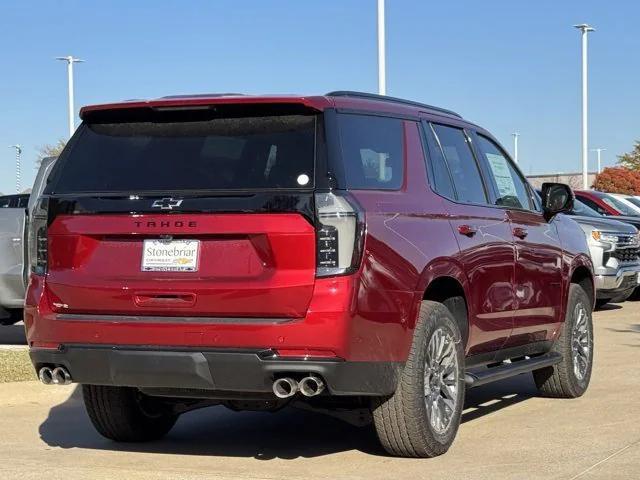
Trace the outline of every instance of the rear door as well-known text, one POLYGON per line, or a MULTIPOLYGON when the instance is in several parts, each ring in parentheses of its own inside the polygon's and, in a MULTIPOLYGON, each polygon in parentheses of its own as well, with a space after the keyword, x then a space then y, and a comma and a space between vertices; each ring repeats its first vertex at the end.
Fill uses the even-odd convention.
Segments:
POLYGON ((313 190, 318 116, 311 112, 284 114, 259 113, 226 115, 218 109, 207 112, 138 112, 132 116, 110 114, 108 120, 98 118, 84 124, 55 167, 48 190, 50 226, 48 230, 49 251, 47 289, 54 307, 59 313, 143 316, 290 319, 305 316, 314 289, 316 265, 313 190))
POLYGON ((472 355, 495 351, 503 346, 512 330, 514 301, 512 284, 514 280, 514 248, 509 221, 504 210, 488 205, 488 193, 477 161, 470 147, 470 139, 464 129, 436 124, 426 124, 428 139, 432 137, 430 152, 432 167, 432 176, 436 181, 436 192, 451 200, 446 203, 451 225, 458 241, 460 252, 458 260, 463 267, 469 281, 469 310, 470 316, 468 354, 472 355))
POLYGON ((505 209, 510 223, 515 242, 516 252, 514 291, 515 296, 514 329, 506 346, 515 346, 547 340, 559 325, 562 308, 562 249, 556 226, 553 221, 547 222, 537 207, 533 196, 533 192, 507 155, 494 141, 478 133, 475 143, 483 159, 487 163, 495 192, 495 203, 505 209))

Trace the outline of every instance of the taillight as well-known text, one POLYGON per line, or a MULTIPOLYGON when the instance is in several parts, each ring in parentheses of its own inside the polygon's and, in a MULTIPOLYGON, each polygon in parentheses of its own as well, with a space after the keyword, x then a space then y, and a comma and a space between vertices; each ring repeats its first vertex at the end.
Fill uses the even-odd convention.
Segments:
POLYGON ((28 243, 29 247, 29 259, 31 272, 37 275, 43 275, 47 272, 48 249, 47 229, 48 223, 48 199, 38 199, 34 209, 32 218, 30 218, 30 223, 28 243))
POLYGON ((315 198, 318 225, 316 233, 317 251, 317 258, 316 277, 322 277, 354 273, 358 268, 360 261, 364 236, 364 220, 353 201, 349 201, 347 196, 333 192, 316 193, 315 198))

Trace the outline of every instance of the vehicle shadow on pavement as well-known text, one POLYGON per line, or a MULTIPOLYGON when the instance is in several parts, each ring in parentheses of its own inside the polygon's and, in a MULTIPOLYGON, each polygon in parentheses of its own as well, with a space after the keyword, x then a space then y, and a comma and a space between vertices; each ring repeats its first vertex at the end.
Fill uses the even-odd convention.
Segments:
POLYGON ((383 449, 379 446, 372 427, 355 427, 340 420, 317 413, 288 408, 275 413, 263 412, 234 412, 222 406, 216 406, 190 412, 181 416, 176 425, 166 437, 159 441, 137 444, 116 443, 102 438, 93 428, 83 406, 81 390, 78 386, 68 400, 50 410, 48 417, 39 427, 40 438, 51 447, 96 449, 116 451, 231 457, 251 457, 262 460, 307 458, 322 456, 344 451, 357 450, 374 455, 384 455, 383 449))
MULTIPOLYGON (((290 408, 274 413, 258 412, 233 412, 221 406, 212 407, 187 413, 181 417, 172 431, 163 440, 141 444, 130 444, 117 443, 104 439, 94 430, 84 409, 80 386, 67 400, 51 409, 48 416, 39 429, 41 439, 51 447, 93 449, 114 451, 233 457, 252 457, 259 460, 307 458, 322 456, 345 451, 358 450, 369 455, 384 456, 385 452, 379 444, 372 426, 356 427, 334 418, 322 414, 290 408)), ((462 422, 466 423, 508 407, 534 396, 536 391, 529 374, 468 391, 462 422)))
POLYGON ((539 395, 531 373, 526 373, 521 375, 493 383, 467 391, 465 402, 465 409, 462 416, 462 424, 464 424, 524 401, 528 399, 539 395))

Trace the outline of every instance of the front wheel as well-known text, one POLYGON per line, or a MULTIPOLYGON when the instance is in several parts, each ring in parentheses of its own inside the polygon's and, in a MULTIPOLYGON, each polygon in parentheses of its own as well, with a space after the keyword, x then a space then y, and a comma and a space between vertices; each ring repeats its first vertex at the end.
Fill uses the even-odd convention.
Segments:
POLYGON ((549 397, 564 398, 575 398, 584 394, 588 387, 591 375, 593 362, 593 333, 591 301, 581 286, 571 283, 569 294, 566 317, 560 335, 552 350, 562 355, 561 362, 553 366, 533 371, 535 383, 542 394, 549 397))
POLYGON ((379 438, 386 451, 393 455, 407 457, 433 457, 445 453, 453 442, 459 426, 463 407, 465 387, 464 378, 464 351, 458 326, 450 311, 442 304, 430 301, 423 301, 421 307, 410 353, 396 391, 391 397, 376 399, 373 405, 374 424, 379 438))
POLYGON ((107 386, 83 385, 82 387, 85 406, 92 423, 98 432, 106 438, 119 442, 141 442, 159 439, 171 430, 177 419, 177 415, 167 412, 156 399, 143 395, 136 388, 107 386))

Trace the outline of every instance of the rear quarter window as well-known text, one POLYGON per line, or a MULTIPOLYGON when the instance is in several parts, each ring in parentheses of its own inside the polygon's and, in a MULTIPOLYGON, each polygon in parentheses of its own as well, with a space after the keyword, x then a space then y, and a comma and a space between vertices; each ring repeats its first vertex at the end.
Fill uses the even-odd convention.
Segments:
POLYGON ((353 114, 338 114, 338 121, 341 152, 346 188, 353 189, 370 189, 397 190, 402 187, 404 176, 404 131, 403 120, 394 118, 353 114))

